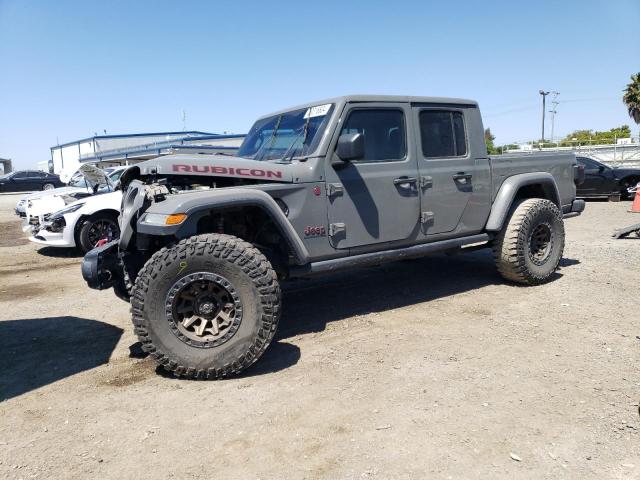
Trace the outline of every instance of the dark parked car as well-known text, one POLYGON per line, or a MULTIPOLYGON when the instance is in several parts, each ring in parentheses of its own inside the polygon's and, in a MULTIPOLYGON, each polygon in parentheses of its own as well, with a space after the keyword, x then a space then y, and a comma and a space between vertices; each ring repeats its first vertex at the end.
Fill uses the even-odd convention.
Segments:
POLYGON ((636 185, 640 180, 640 168, 613 168, 588 157, 577 157, 578 163, 585 166, 585 178, 583 183, 577 187, 577 197, 620 197, 624 199, 629 199, 633 197, 633 194, 629 194, 628 188, 636 185))
POLYGON ((60 181, 60 176, 41 171, 35 171, 27 170, 25 171, 16 171, 0 176, 0 192, 19 192, 24 191, 47 190, 64 186, 64 183, 60 181))

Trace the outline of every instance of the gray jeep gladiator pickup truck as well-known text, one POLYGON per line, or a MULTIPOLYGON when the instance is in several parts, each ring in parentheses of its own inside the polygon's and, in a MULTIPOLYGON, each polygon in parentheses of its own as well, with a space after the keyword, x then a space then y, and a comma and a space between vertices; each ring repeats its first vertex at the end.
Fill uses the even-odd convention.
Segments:
POLYGON ((134 328, 144 350, 175 375, 194 378, 218 378, 237 373, 254 363, 264 353, 275 333, 281 309, 280 280, 443 252, 492 247, 498 271, 508 280, 533 285, 549 280, 558 266, 564 248, 564 218, 581 214, 585 202, 574 198, 581 174, 573 154, 560 153, 488 157, 478 104, 466 99, 371 95, 339 97, 285 110, 257 119, 236 155, 170 155, 131 166, 121 177, 123 196, 120 218, 120 239, 91 250, 83 260, 82 273, 90 288, 114 288, 117 295, 130 301, 134 328))

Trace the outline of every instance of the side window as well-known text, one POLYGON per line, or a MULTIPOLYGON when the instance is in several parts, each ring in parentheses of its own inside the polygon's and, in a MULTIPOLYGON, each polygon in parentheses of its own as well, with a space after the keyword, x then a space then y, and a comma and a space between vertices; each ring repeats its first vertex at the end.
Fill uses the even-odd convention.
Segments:
POLYGON ((463 156, 467 154, 467 146, 464 121, 462 112, 456 111, 422 110, 419 115, 422 150, 424 157, 431 158, 463 156))
POLYGON ((23 171, 23 172, 17 172, 13 178, 16 180, 22 179, 26 179, 28 176, 28 172, 23 171))
POLYGON ((467 154, 466 137, 463 116, 461 112, 452 112, 453 123, 455 143, 456 147, 456 156, 464 156, 467 154))
POLYGON ((351 111, 340 134, 362 133, 364 137, 365 149, 365 157, 362 161, 368 162, 375 161, 396 161, 403 160, 406 156, 406 133, 404 113, 400 110, 390 109, 363 109, 351 111))
POLYGON ((577 159, 579 163, 581 163, 585 166, 585 170, 598 170, 598 165, 590 159, 582 157, 578 157, 577 159))

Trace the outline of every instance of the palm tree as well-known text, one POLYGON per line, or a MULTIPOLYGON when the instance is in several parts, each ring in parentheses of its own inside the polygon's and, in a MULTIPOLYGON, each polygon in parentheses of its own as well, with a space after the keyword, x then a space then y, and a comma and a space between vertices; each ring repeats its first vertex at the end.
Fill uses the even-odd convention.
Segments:
POLYGON ((640 72, 631 76, 631 83, 628 84, 626 89, 624 90, 623 101, 627 105, 629 116, 638 124, 640 124, 640 72))

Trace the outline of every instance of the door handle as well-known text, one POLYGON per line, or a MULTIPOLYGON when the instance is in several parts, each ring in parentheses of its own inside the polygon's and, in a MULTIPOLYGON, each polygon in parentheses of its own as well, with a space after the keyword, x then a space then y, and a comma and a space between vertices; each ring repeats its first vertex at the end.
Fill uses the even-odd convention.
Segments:
POLYGON ((454 181, 462 183, 466 183, 471 180, 472 176, 472 174, 467 174, 464 172, 459 172, 455 174, 451 177, 455 180, 454 181))
POLYGON ((393 180, 394 185, 399 186, 404 186, 408 184, 417 183, 417 178, 411 177, 399 177, 393 180))

